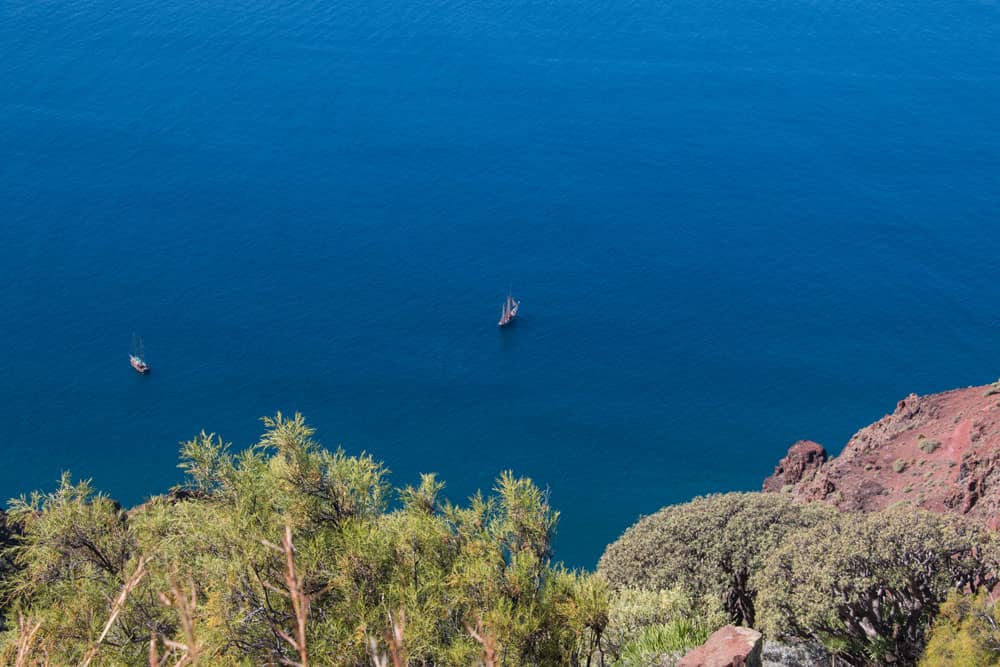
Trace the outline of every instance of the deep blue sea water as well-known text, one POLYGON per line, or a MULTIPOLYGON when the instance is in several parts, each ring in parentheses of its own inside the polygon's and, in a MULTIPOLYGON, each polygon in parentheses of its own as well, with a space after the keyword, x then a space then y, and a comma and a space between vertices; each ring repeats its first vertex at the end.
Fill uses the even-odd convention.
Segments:
POLYGON ((573 565, 593 566, 605 545, 643 513, 709 491, 756 489, 792 441, 812 437, 836 453, 855 430, 886 413, 905 395, 993 381, 1000 367, 1000 4, 973 0, 624 0, 289 1, 257 0, 3 0, 0 20, 0 496, 53 487, 65 468, 130 504, 177 483, 177 443, 206 428, 242 447, 256 440, 261 415, 302 410, 327 445, 370 451, 387 463, 398 487, 436 470, 459 501, 509 467, 547 487, 561 515, 556 555, 573 565), (139 378, 126 363, 133 330, 143 335, 153 374, 139 378), (523 305, 517 326, 498 332, 498 308, 510 284, 523 305))

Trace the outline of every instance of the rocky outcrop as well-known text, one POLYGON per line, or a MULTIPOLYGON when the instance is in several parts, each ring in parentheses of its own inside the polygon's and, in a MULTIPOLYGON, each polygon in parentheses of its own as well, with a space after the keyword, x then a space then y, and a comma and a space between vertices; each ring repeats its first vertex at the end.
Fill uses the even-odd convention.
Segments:
POLYGON ((763 643, 761 633, 749 628, 727 625, 713 633, 703 645, 692 650, 677 662, 677 667, 761 667, 761 656, 763 643))
POLYGON ((765 640, 762 655, 762 667, 834 667, 838 664, 835 657, 816 641, 790 638, 786 638, 782 641, 765 640))
POLYGON ((780 491, 783 487, 805 481, 811 481, 823 465, 828 459, 828 455, 825 449, 818 443, 807 440, 801 440, 792 445, 785 457, 777 465, 773 474, 764 481, 763 490, 772 492, 780 491))
POLYGON ((910 395, 898 403, 894 411, 854 434, 839 456, 829 460, 822 460, 822 447, 810 442, 797 442, 763 485, 765 491, 788 491, 797 499, 826 501, 844 510, 876 511, 898 503, 906 503, 933 511, 954 513, 984 522, 994 528, 1000 527, 1000 383, 923 396, 910 395))

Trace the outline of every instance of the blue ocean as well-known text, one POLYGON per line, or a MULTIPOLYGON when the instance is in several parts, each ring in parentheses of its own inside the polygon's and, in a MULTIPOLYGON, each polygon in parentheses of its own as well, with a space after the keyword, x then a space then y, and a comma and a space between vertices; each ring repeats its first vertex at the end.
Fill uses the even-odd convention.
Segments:
POLYGON ((569 565, 592 567, 605 546, 641 515, 706 492, 755 489, 795 439, 813 438, 837 453, 854 431, 890 411, 903 396, 989 382, 1000 376, 1000 10, 996 0, 623 0, 282 1, 264 0, 4 0, 0 13, 0 496, 53 488, 64 469, 131 505, 178 482, 177 445, 205 428, 244 448, 258 438, 263 415, 301 410, 327 446, 370 452, 387 463, 397 487, 436 471, 459 502, 509 468, 547 488, 561 513, 555 553, 569 565), (152 374, 140 377, 127 364, 133 331, 143 337, 152 374), (496 322, 508 289, 523 303, 515 325, 499 330, 496 322))

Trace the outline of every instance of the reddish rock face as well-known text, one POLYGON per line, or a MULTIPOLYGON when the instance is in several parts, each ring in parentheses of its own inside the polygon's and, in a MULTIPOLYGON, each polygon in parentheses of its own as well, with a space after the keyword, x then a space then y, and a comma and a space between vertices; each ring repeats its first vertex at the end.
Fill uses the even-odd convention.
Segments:
POLYGON ((826 450, 818 443, 806 440, 802 440, 795 443, 776 467, 774 473, 764 481, 763 490, 773 492, 780 491, 785 485, 793 485, 803 481, 812 480, 828 458, 826 450))
POLYGON ((703 645, 690 651, 677 663, 677 667, 760 667, 763 642, 761 633, 748 628, 727 625, 713 633, 703 645))
POLYGON ((845 510, 876 511, 898 503, 906 503, 932 511, 954 513, 984 522, 992 528, 1000 528, 1000 388, 999 384, 967 388, 926 396, 911 395, 898 403, 894 412, 855 434, 838 457, 816 464, 823 449, 814 443, 797 442, 764 484, 764 491, 779 491, 790 484, 793 497, 804 500, 823 500, 845 510))

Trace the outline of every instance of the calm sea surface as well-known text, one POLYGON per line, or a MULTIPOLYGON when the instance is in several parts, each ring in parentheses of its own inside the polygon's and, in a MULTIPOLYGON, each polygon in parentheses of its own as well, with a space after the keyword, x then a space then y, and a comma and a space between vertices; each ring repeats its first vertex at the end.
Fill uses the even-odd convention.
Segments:
POLYGON ((704 492, 757 488, 792 440, 809 437, 837 452, 855 430, 891 410, 903 395, 994 381, 1000 368, 1000 4, 966 0, 671 0, 217 1, 4 0, 0 16, 0 496, 53 487, 64 468, 131 504, 178 482, 177 443, 206 428, 243 447, 259 436, 261 415, 302 410, 327 445, 372 452, 388 464, 398 487, 436 470, 459 501, 509 467, 547 487, 562 514, 556 554, 572 565, 593 566, 605 545, 642 514, 704 492), (126 363, 133 330, 143 335, 153 375, 139 378, 126 363), (498 332, 499 306, 510 284, 523 306, 517 326, 498 332))

